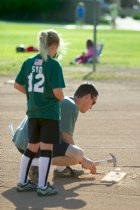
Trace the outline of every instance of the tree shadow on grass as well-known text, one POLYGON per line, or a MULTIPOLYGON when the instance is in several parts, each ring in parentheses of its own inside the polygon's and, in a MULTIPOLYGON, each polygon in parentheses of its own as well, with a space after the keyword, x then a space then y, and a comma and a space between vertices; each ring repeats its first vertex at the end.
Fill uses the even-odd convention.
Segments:
POLYGON ((90 75, 94 74, 93 73, 92 71, 87 74, 83 76, 85 77, 81 78, 84 80, 89 79, 90 75))

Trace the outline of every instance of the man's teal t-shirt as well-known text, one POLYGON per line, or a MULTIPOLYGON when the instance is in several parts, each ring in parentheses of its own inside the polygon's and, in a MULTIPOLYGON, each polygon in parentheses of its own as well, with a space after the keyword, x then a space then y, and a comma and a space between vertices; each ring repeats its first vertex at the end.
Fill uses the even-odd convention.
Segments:
POLYGON ((65 132, 71 135, 72 137, 74 132, 75 126, 75 124, 77 120, 79 112, 79 110, 77 106, 74 101, 73 97, 67 97, 67 96, 60 102, 61 110, 61 117, 60 128, 61 132, 65 132))

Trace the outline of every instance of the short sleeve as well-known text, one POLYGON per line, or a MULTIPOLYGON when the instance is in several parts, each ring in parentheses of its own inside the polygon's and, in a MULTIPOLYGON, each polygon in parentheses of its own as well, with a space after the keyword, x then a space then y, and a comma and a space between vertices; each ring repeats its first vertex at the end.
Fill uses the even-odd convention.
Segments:
POLYGON ((25 71, 24 73, 25 65, 25 61, 22 65, 21 69, 18 74, 15 80, 15 82, 19 83, 21 85, 25 85, 25 78, 24 80, 25 76, 25 71))
POLYGON ((51 76, 51 84, 53 89, 56 88, 64 88, 65 86, 65 84, 63 74, 61 65, 57 62, 56 62, 53 67, 53 70, 51 76))

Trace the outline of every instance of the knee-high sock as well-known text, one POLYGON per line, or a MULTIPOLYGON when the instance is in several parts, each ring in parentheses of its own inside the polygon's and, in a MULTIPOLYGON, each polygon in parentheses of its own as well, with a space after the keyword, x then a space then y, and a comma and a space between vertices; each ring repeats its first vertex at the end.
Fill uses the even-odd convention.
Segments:
POLYGON ((23 184, 27 182, 27 180, 29 169, 31 165, 31 163, 36 153, 33 152, 28 149, 27 148, 25 152, 22 156, 20 166, 19 181, 19 182, 23 184))
POLYGON ((47 186, 47 182, 50 169, 51 162, 52 156, 52 151, 50 150, 42 150, 40 151, 39 166, 39 184, 38 182, 39 187, 41 187, 42 188, 47 186))

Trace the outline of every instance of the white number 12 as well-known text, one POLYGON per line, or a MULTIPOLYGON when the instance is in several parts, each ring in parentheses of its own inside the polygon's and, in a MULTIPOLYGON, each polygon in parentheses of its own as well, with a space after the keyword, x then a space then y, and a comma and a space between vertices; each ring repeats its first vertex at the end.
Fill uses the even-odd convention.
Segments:
POLYGON ((32 86, 33 77, 33 73, 29 73, 31 74, 28 76, 29 83, 27 84, 29 84, 28 88, 28 92, 33 92, 31 91, 36 92, 43 93, 44 91, 44 87, 43 86, 45 79, 43 74, 39 74, 35 75, 35 79, 40 80, 38 81, 33 85, 32 86))

